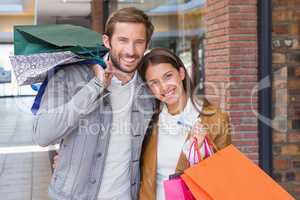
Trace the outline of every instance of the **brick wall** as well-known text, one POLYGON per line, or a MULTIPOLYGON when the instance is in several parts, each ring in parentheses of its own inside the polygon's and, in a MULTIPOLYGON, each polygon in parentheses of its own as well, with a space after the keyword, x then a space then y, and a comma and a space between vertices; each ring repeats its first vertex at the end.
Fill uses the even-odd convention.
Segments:
POLYGON ((207 30, 206 34, 205 49, 205 92, 209 100, 226 110, 230 113, 232 126, 232 133, 233 143, 255 162, 258 162, 258 129, 257 118, 254 113, 257 112, 257 94, 255 88, 257 84, 257 71, 258 67, 257 54, 257 0, 207 0, 205 18, 205 25, 207 30))
POLYGON ((273 0, 272 17, 273 25, 272 29, 273 51, 273 111, 274 115, 273 122, 274 129, 273 134, 273 158, 274 178, 290 192, 291 194, 300 199, 300 78, 300 0, 273 0))

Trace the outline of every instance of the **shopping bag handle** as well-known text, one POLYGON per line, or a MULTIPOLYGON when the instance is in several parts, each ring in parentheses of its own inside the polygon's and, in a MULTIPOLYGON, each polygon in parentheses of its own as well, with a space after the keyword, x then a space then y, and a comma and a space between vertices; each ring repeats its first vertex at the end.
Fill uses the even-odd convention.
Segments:
POLYGON ((194 146, 194 156, 193 154, 194 163, 196 163, 196 154, 198 158, 198 161, 201 161, 202 160, 200 154, 198 146, 198 141, 196 137, 193 137, 193 142, 191 144, 189 149, 189 153, 188 160, 190 160, 191 156, 191 151, 194 146))

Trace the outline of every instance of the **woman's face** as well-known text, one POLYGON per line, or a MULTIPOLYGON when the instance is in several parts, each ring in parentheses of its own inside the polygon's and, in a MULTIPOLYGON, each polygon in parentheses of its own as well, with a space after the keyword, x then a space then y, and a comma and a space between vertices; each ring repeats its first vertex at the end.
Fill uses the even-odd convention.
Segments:
POLYGON ((179 101, 181 96, 184 92, 183 82, 182 81, 185 77, 185 73, 183 68, 181 67, 179 71, 169 63, 162 63, 154 65, 150 65, 146 71, 146 80, 149 87, 156 98, 165 103, 168 105, 173 105, 180 102, 179 101))

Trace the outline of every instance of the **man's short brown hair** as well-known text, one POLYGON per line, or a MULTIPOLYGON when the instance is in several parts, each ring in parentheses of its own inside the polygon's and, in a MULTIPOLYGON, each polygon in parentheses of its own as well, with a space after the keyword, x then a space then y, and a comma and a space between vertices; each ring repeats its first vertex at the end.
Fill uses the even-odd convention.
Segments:
POLYGON ((110 39, 112 36, 114 31, 114 27, 117 22, 132 23, 140 23, 144 24, 146 31, 146 41, 148 45, 150 41, 154 30, 154 27, 148 16, 141 10, 138 9, 134 7, 127 7, 118 10, 112 13, 108 19, 106 23, 105 29, 105 33, 110 39))

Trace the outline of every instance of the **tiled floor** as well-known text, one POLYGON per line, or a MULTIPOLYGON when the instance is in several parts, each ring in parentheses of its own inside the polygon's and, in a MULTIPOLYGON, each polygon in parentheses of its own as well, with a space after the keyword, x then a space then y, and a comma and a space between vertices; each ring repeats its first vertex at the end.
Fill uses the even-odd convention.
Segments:
POLYGON ((20 147, 25 147, 34 145, 32 134, 32 115, 29 110, 33 100, 32 96, 23 98, 0 98, 0 198, 7 200, 48 200, 47 195, 47 189, 51 176, 50 163, 48 157, 48 153, 36 151, 23 153, 19 151, 15 153, 11 151, 20 147), (7 149, 11 149, 8 153, 7 149))

